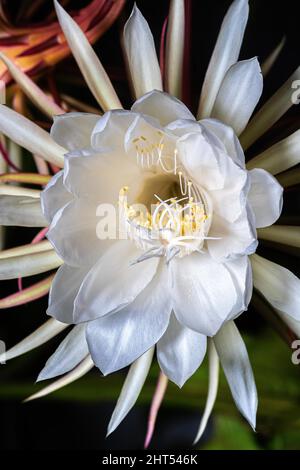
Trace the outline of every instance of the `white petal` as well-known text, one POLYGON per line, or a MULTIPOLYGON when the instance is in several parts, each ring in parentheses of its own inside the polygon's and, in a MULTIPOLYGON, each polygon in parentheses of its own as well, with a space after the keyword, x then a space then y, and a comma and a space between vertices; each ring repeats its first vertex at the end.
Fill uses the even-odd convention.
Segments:
MULTIPOLYGON (((300 79, 300 68, 299 66, 291 76, 282 86, 259 110, 254 116, 241 136, 240 140, 244 150, 248 149, 251 145, 279 120, 282 115, 294 104, 292 99, 293 91, 292 84, 300 79)), ((297 93, 296 89, 295 93, 297 93)))
POLYGON ((115 108, 123 108, 118 98, 110 80, 97 56, 84 33, 77 24, 59 4, 56 0, 54 0, 55 7, 59 22, 74 57, 92 93, 104 111, 115 108))
POLYGON ((153 89, 162 90, 162 82, 160 70, 155 48, 153 37, 147 22, 135 4, 130 17, 127 22, 124 29, 124 44, 131 76, 136 97, 138 98, 153 89))
POLYGON ((64 163, 64 159, 65 149, 52 140, 49 134, 33 122, 4 105, 0 104, 0 131, 20 146, 25 148, 29 151, 40 156, 44 159, 60 167, 62 167, 64 163))
POLYGON ((167 377, 180 387, 191 377, 201 364, 204 358, 206 351, 206 337, 180 324, 173 314, 166 332, 159 341, 157 345, 157 358, 161 369, 167 377))
POLYGON ((54 122, 51 128, 50 134, 54 141, 65 148, 70 151, 85 148, 91 146, 91 135, 94 128, 101 117, 102 116, 93 114, 77 112, 72 112, 54 117, 54 122))
POLYGON ((238 137, 245 128, 261 96, 263 88, 263 81, 258 59, 252 59, 238 62, 230 67, 223 80, 216 98, 212 113, 212 117, 218 119, 233 128, 238 137))
POLYGON ((235 402, 238 409, 254 429, 256 424, 257 398, 257 393, 255 383, 251 366, 245 345, 234 322, 230 321, 225 324, 213 339, 221 363, 235 402))
POLYGON ((68 190, 77 198, 88 198, 92 201, 96 202, 97 207, 100 203, 105 203, 115 204, 118 200, 120 190, 125 184, 130 187, 130 196, 134 195, 134 190, 141 183, 140 175, 141 169, 136 165, 135 159, 129 160, 123 150, 110 151, 106 150, 102 151, 98 151, 93 149, 87 149, 83 152, 71 152, 66 155, 64 174, 64 184, 68 190))
POLYGON ((244 168, 245 166, 245 156, 243 150, 237 137, 233 129, 221 122, 215 119, 204 119, 199 122, 203 126, 208 130, 216 135, 220 140, 225 147, 227 155, 231 157, 234 161, 236 163, 244 168))
POLYGON ((74 302, 84 278, 90 269, 88 266, 77 268, 66 265, 68 264, 63 264, 58 270, 52 283, 49 295, 49 304, 47 314, 54 317, 58 320, 64 323, 71 324, 73 323, 73 316, 74 302))
POLYGON ((4 353, 0 355, 0 363, 14 358, 33 350, 34 349, 45 343, 57 335, 69 325, 66 325, 53 319, 49 319, 32 333, 4 353))
POLYGON ((258 231, 258 237, 263 240, 273 241, 274 242, 295 247, 300 248, 300 227, 296 226, 274 225, 269 227, 260 229, 258 231))
POLYGON ((249 173, 251 184, 248 196, 248 200, 255 215, 256 225, 257 228, 264 227, 271 225, 278 219, 281 213, 283 201, 283 188, 272 175, 262 169, 253 169, 249 173))
POLYGON ((249 8, 247 0, 235 0, 230 7, 223 21, 213 53, 207 70, 201 94, 198 113, 198 118, 209 117, 211 113, 216 97, 223 79, 229 67, 235 63, 238 59, 248 17, 249 8))
POLYGON ((167 269, 165 265, 158 270, 160 271, 143 291, 137 297, 130 305, 113 314, 88 322, 86 335, 90 353, 96 366, 106 375, 129 365, 151 347, 156 344, 167 328, 171 311, 171 302, 169 293, 166 288, 167 284, 167 269))
POLYGON ((197 434, 193 443, 195 445, 199 441, 203 434, 205 430, 216 400, 218 388, 219 378, 219 359, 212 339, 208 339, 208 350, 209 372, 209 381, 207 398, 204 411, 201 420, 197 434))
POLYGON ((46 227, 48 224, 42 212, 40 199, 35 197, 18 196, 8 195, 0 195, 0 224, 10 226, 41 227, 46 227))
POLYGON ((100 219, 97 215, 97 207, 96 203, 85 198, 80 199, 76 198, 63 207, 54 217, 47 233, 47 237, 61 258, 68 264, 72 266, 81 266, 90 265, 96 262, 104 251, 115 241, 108 239, 103 240, 97 237, 97 225, 100 219))
POLYGON ((238 218, 238 219, 233 222, 229 222, 225 219, 216 213, 212 216, 212 224, 209 233, 209 237, 216 238, 207 240, 207 244, 210 255, 217 260, 224 260, 234 258, 239 255, 247 254, 248 255, 254 253, 257 247, 257 237, 255 227, 255 220, 250 208, 246 206, 246 207, 238 218))
POLYGON ((108 427, 107 435, 111 434, 116 429, 132 408, 137 400, 145 381, 151 366, 154 350, 154 348, 151 348, 138 359, 133 364, 130 368, 121 391, 120 395, 110 421, 108 427))
POLYGON ((256 168, 262 168, 270 173, 275 175, 284 171, 300 163, 300 130, 297 131, 281 141, 270 147, 247 163, 247 169, 250 170, 256 168))
POLYGON ((49 379, 66 373, 75 368, 88 354, 88 348, 85 336, 85 329, 86 325, 76 325, 61 343, 52 356, 48 360, 39 375, 37 381, 49 379))
POLYGON ((133 104, 132 111, 148 115, 157 119, 163 127, 170 123, 179 119, 195 120, 195 118, 186 106, 180 101, 174 97, 164 92, 153 90, 140 98, 133 104))
POLYGON ((60 171, 53 176, 41 194, 41 205, 43 213, 48 222, 51 223, 52 220, 56 212, 72 200, 72 195, 67 190, 63 184, 63 171, 60 171))
POLYGON ((94 365, 92 360, 90 356, 87 356, 81 363, 68 373, 44 388, 25 399, 24 402, 26 402, 43 397, 77 380, 83 376, 92 369, 94 365))
POLYGON ((277 264, 255 254, 251 258, 253 273, 253 280, 254 286, 267 300, 274 308, 280 310, 289 315, 296 320, 300 322, 300 280, 291 272, 287 269, 277 264))
POLYGON ((190 133, 181 137, 177 143, 177 147, 180 157, 180 159, 184 167, 188 172, 195 179, 199 186, 209 190, 214 189, 223 189, 226 173, 223 169, 222 161, 224 160, 224 164, 230 165, 230 161, 226 155, 221 155, 221 152, 215 147, 210 134, 201 127, 198 126, 198 132, 190 133))
POLYGON ((168 26, 166 48, 166 75, 167 89, 169 93, 179 98, 181 97, 183 66, 183 61, 185 34, 185 4, 184 0, 171 0, 168 19, 168 26))
POLYGON ((209 336, 213 336, 221 326, 223 322, 232 310, 237 301, 237 294, 234 281, 225 264, 215 262, 209 255, 196 253, 179 259, 175 258, 171 261, 170 266, 172 278, 172 294, 174 305, 174 311, 178 320, 184 325, 202 334, 209 336))
POLYGON ((139 263, 133 264, 141 254, 132 241, 125 240, 116 241, 105 253, 89 272, 81 286, 79 293, 75 301, 74 322, 80 322, 95 319, 113 311, 118 310, 130 304, 149 283, 155 275, 158 263, 158 260, 153 258, 139 263))
POLYGON ((59 257, 53 249, 45 251, 29 254, 0 259, 0 280, 15 279, 21 276, 22 277, 32 276, 33 275, 42 273, 56 268, 61 265, 63 261, 59 257))
POLYGON ((123 110, 113 110, 104 114, 97 122, 93 130, 91 137, 91 141, 92 147, 98 150, 111 148, 120 152, 124 152, 124 137, 127 130, 137 116, 134 112, 123 110))
POLYGON ((252 267, 248 256, 243 256, 238 258, 235 260, 231 260, 226 262, 226 267, 231 274, 233 281, 234 281, 237 293, 237 300, 232 310, 227 317, 226 320, 232 320, 236 318, 243 312, 247 309, 251 299, 253 290, 252 267))

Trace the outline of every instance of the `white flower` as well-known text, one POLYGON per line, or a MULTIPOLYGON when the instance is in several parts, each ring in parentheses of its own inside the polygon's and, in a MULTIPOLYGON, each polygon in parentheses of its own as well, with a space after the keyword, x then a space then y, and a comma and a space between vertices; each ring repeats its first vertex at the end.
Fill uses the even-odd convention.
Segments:
MULTIPOLYGON (((243 149, 247 148, 286 111, 287 89, 283 87, 273 113, 267 103, 246 127, 262 93, 262 76, 257 59, 237 61, 248 16, 248 1, 235 0, 225 17, 203 85, 197 120, 179 99, 182 80, 182 1, 172 2, 170 28, 167 43, 168 94, 162 91, 162 81, 152 36, 148 25, 136 6, 125 27, 124 44, 136 100, 130 111, 123 110, 110 81, 83 34, 62 8, 55 2, 61 26, 90 89, 105 112, 103 116, 80 113, 63 114, 55 118, 50 137, 5 107, 0 111, 0 130, 33 152, 44 153, 46 159, 60 165, 64 154, 64 169, 55 175, 41 195, 44 218, 33 214, 36 225, 46 219, 51 224, 47 235, 57 255, 46 246, 46 255, 23 259, 25 276, 61 265, 51 286, 48 313, 59 322, 52 320, 39 332, 8 352, 9 358, 33 348, 62 329, 62 323, 76 325, 50 359, 39 376, 39 380, 65 374, 63 378, 31 398, 43 395, 81 376, 95 364, 105 375, 132 364, 110 423, 109 432, 113 431, 134 404, 149 371, 155 346, 160 369, 169 378, 181 387, 202 363, 209 342, 210 380, 208 401, 197 439, 203 431, 216 397, 219 357, 237 406, 254 428, 256 419, 257 397, 253 375, 246 349, 233 320, 247 309, 252 293, 252 269, 255 285, 282 316, 299 326, 299 280, 286 270, 254 254, 257 246, 257 231, 272 238, 274 234, 263 231, 278 219, 282 206, 282 187, 272 175, 298 163, 299 135, 294 135, 268 155, 261 154, 246 168, 243 149), (123 237, 100 239, 96 231, 101 203, 120 211, 123 237), (278 272, 288 286, 282 299, 282 283, 276 281, 278 272), (278 158, 283 146, 288 156, 284 164, 278 158), (138 211, 136 204, 142 204, 146 212, 138 211)), ((2 263, 7 278, 16 276, 19 258, 13 263, 2 263)), ((27 216, 16 212, 14 219, 27 220, 27 216)))
POLYGON ((254 252, 257 246, 256 227, 273 224, 280 214, 282 189, 273 177, 263 170, 246 171, 243 151, 232 129, 216 120, 208 119, 197 122, 184 105, 166 93, 153 91, 137 100, 130 111, 110 111, 102 117, 82 114, 67 114, 56 118, 51 133, 55 141, 69 150, 65 157, 65 168, 42 193, 42 208, 50 224, 48 238, 65 264, 59 269, 51 289, 48 313, 64 323, 86 323, 87 340, 94 363, 106 374, 127 366, 156 344, 158 360, 166 375, 181 386, 199 366, 206 350, 206 336, 214 336, 224 323, 235 318, 248 307, 252 291, 252 275, 248 256, 254 252), (125 228, 128 232, 128 240, 98 240, 96 232, 98 204, 113 203, 119 198, 125 228), (137 203, 146 205, 149 211, 146 215, 133 208, 137 203), (255 195, 264 192, 265 198, 260 202, 255 195), (126 193, 131 203, 123 202, 126 193), (150 207, 156 202, 155 211, 150 212, 150 207))

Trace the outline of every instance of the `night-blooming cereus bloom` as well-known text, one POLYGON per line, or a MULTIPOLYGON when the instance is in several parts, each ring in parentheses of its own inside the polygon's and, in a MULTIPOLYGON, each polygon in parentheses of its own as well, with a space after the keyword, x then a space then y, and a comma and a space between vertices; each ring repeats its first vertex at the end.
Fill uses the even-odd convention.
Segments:
MULTIPOLYGON (((197 119, 180 100, 182 73, 182 1, 172 1, 166 51, 167 93, 162 91, 162 81, 152 36, 147 23, 136 6, 125 27, 124 44, 136 100, 130 111, 124 110, 103 68, 78 27, 57 3, 56 7, 61 26, 89 87, 104 111, 103 115, 73 113, 56 116, 45 150, 47 159, 56 163, 64 158, 64 169, 55 175, 41 195, 43 214, 50 225, 47 235, 56 253, 55 263, 62 263, 51 286, 48 314, 58 320, 52 328, 61 328, 61 324, 76 324, 48 362, 38 378, 44 379, 66 374, 62 379, 35 396, 40 396, 83 375, 94 364, 105 374, 131 366, 109 427, 109 432, 116 428, 135 402, 148 373, 155 347, 160 369, 170 379, 181 387, 201 364, 209 342, 210 380, 208 400, 197 438, 202 433, 216 398, 219 358, 237 406, 254 428, 256 419, 257 394, 247 351, 233 320, 246 310, 252 294, 252 271, 255 286, 278 311, 298 322, 300 317, 293 307, 300 302, 294 287, 300 283, 291 273, 255 254, 258 233, 274 223, 280 215, 282 204, 282 187, 272 175, 296 164, 295 146, 284 144, 288 157, 283 165, 275 148, 271 151, 268 171, 266 154, 257 156, 258 164, 246 169, 243 149, 248 147, 284 113, 285 106, 275 106, 275 116, 266 109, 246 127, 262 93, 262 76, 257 59, 237 62, 248 14, 248 1, 236 0, 225 17, 203 85, 197 119), (275 279, 287 279, 288 287, 283 294, 283 283, 275 279)), ((47 138, 29 127, 30 144, 23 135, 19 142, 31 150, 47 138)), ((15 117, 2 108, 6 121, 1 123, 1 131, 13 135, 6 122, 15 123, 15 117)))
POLYGON ((51 289, 48 313, 63 323, 86 324, 87 341, 94 363, 106 374, 127 366, 156 344, 158 361, 165 374, 181 386, 200 365, 206 350, 206 337, 215 335, 224 323, 235 318, 248 307, 252 291, 252 274, 248 255, 253 254, 257 246, 256 226, 270 225, 277 219, 281 210, 282 189, 275 179, 264 170, 246 171, 243 151, 232 129, 216 120, 206 119, 198 122, 180 101, 163 92, 153 91, 137 100, 130 111, 110 111, 102 117, 82 114, 67 114, 56 118, 51 133, 55 141, 69 150, 65 157, 65 168, 49 184, 42 194, 43 211, 50 224, 48 238, 65 264, 59 269, 51 289), (100 204, 115 206, 121 212, 122 231, 101 241, 96 231, 100 204), (255 195, 264 191, 267 196, 260 202, 255 195))

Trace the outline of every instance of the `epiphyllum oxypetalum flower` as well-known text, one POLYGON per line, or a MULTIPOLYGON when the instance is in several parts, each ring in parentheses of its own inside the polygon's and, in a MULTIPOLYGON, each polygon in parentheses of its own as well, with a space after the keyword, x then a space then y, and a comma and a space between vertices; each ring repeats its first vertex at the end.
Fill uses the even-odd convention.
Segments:
MULTIPOLYGON (((172 380, 181 386, 201 363, 209 340, 210 380, 208 400, 198 436, 202 433, 215 400, 219 357, 237 406, 254 427, 257 399, 253 376, 245 346, 232 320, 246 309, 251 295, 253 270, 254 284, 296 331, 299 326, 299 280, 285 269, 254 254, 257 242, 256 228, 265 227, 275 222, 281 211, 282 188, 265 168, 275 174, 297 164, 299 137, 296 133, 270 152, 257 157, 258 169, 246 171, 243 151, 237 136, 246 148, 275 122, 291 105, 286 85, 279 91, 274 113, 266 105, 245 129, 262 91, 262 79, 257 59, 237 62, 248 13, 248 1, 236 0, 227 13, 207 72, 199 105, 198 122, 181 102, 162 91, 162 81, 152 37, 148 25, 136 6, 125 28, 124 44, 137 100, 130 111, 117 110, 121 105, 105 72, 78 27, 57 4, 59 19, 70 46, 91 90, 104 111, 113 110, 101 116, 86 114, 66 114, 56 118, 52 131, 53 143, 48 135, 2 106, 0 116, 0 129, 31 151, 38 149, 46 159, 62 166, 64 154, 65 168, 52 179, 42 195, 43 213, 51 224, 48 236, 59 257, 44 245, 45 254, 36 251, 29 262, 27 256, 12 256, 11 263, 5 259, 2 265, 8 278, 20 274, 17 261, 23 261, 25 276, 48 270, 64 262, 52 284, 48 314, 57 318, 7 353, 9 358, 33 348, 63 328, 62 322, 76 325, 47 363, 39 378, 43 379, 68 374, 33 397, 41 396, 79 377, 95 364, 106 374, 132 363, 109 427, 110 432, 118 425, 133 405, 147 376, 155 344, 161 369, 172 380), (102 203, 119 204, 128 234, 128 240, 99 240, 96 235, 97 207, 102 203), (136 202, 145 204, 149 212, 142 217, 133 207, 136 202), (157 202, 156 212, 150 213, 150 205, 157 202), (284 163, 279 159, 283 149, 287 158, 284 163)), ((168 91, 180 97, 182 54, 182 1, 173 1, 171 5, 167 57, 168 91)), ((17 210, 11 215, 4 211, 6 219, 28 221, 28 215, 17 210)), ((45 219, 40 215, 34 219, 38 225, 45 219)), ((27 246, 26 253, 34 253, 27 246)))

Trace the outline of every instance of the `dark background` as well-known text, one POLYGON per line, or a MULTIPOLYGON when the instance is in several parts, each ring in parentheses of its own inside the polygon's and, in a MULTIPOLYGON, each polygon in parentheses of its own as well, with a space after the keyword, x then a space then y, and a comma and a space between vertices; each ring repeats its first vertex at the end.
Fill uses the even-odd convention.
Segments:
MULTIPOLYGON (((122 379, 122 373, 104 379, 98 370, 93 370, 88 376, 51 397, 22 405, 21 400, 36 389, 33 384, 40 370, 63 336, 63 334, 37 350, 0 367, 0 449, 133 449, 142 448, 146 427, 149 398, 153 389, 156 369, 150 379, 150 385, 142 399, 114 434, 105 441, 105 432, 122 379)), ((262 104, 290 76, 299 63, 299 3, 288 0, 281 2, 250 0, 250 15, 240 59, 246 59, 257 55, 262 62, 285 35, 287 40, 278 60, 266 79, 262 104)), ((199 92, 222 19, 231 1, 191 0, 192 17, 191 33, 190 95, 188 100, 193 112, 197 108, 199 92)), ((151 448, 189 448, 197 428, 205 395, 199 400, 199 407, 187 406, 190 395, 195 400, 194 391, 187 386, 179 392, 172 385, 167 394, 166 406, 162 408, 151 448), (185 402, 180 396, 186 389, 187 393, 185 402)), ((132 101, 126 79, 119 39, 124 22, 130 13, 133 2, 128 0, 120 17, 113 26, 97 43, 95 47, 114 83, 124 105, 130 106, 132 101)), ((47 301, 43 299, 27 305, 1 312, 1 323, 0 337, 10 347, 30 333, 47 319, 45 313, 47 301)), ((220 409, 225 429, 238 433, 241 419, 234 410, 234 406, 226 394, 226 411, 222 407, 223 394, 219 393, 217 419, 212 418, 202 443, 203 447, 217 438, 220 409), (233 426, 226 416, 234 416, 233 426)), ((289 134, 299 126, 299 109, 294 105, 272 130, 268 132, 249 153, 249 156, 289 134)), ((148 21, 158 47, 162 25, 168 11, 169 0, 155 1, 139 0, 137 4, 148 21)), ((260 448, 285 447, 284 440, 274 445, 274 428, 284 411, 280 408, 270 412, 271 418, 263 423, 257 434, 246 439, 244 446, 248 448, 256 445, 260 448)), ((252 307, 237 323, 252 345, 253 338, 263 342, 265 334, 269 338, 269 327, 252 307)), ((278 247, 263 245, 258 248, 265 256, 282 263, 299 274, 299 258, 293 253, 282 252, 278 247)), ((36 233, 32 229, 10 228, 7 232, 7 247, 29 242, 36 233)), ((297 216, 299 212, 299 188, 293 188, 285 194, 283 216, 297 216)), ((58 77, 66 70, 77 71, 72 60, 67 59, 54 70, 58 77)), ((16 291, 16 281, 1 283, 1 297, 16 291)), ((80 92, 80 98, 94 104, 89 92, 74 88, 74 95, 80 92)), ((276 349, 280 350, 288 362, 290 352, 274 339, 276 349)), ((300 448, 300 428, 293 442, 294 448, 300 448)), ((22 1, 10 2, 11 12, 16 11, 22 1)), ((47 11, 52 8, 51 2, 45 2, 47 11)), ((33 279, 25 279, 24 285, 30 285, 33 279)), ((87 2, 73 2, 73 6, 77 6, 87 2)), ((66 85, 62 82, 58 85, 63 90, 66 85)), ((300 391, 295 400, 300 403, 300 391)), ((43 17, 37 17, 35 21, 41 21, 43 17)), ((268 382, 268 370, 265 377, 268 382)))

